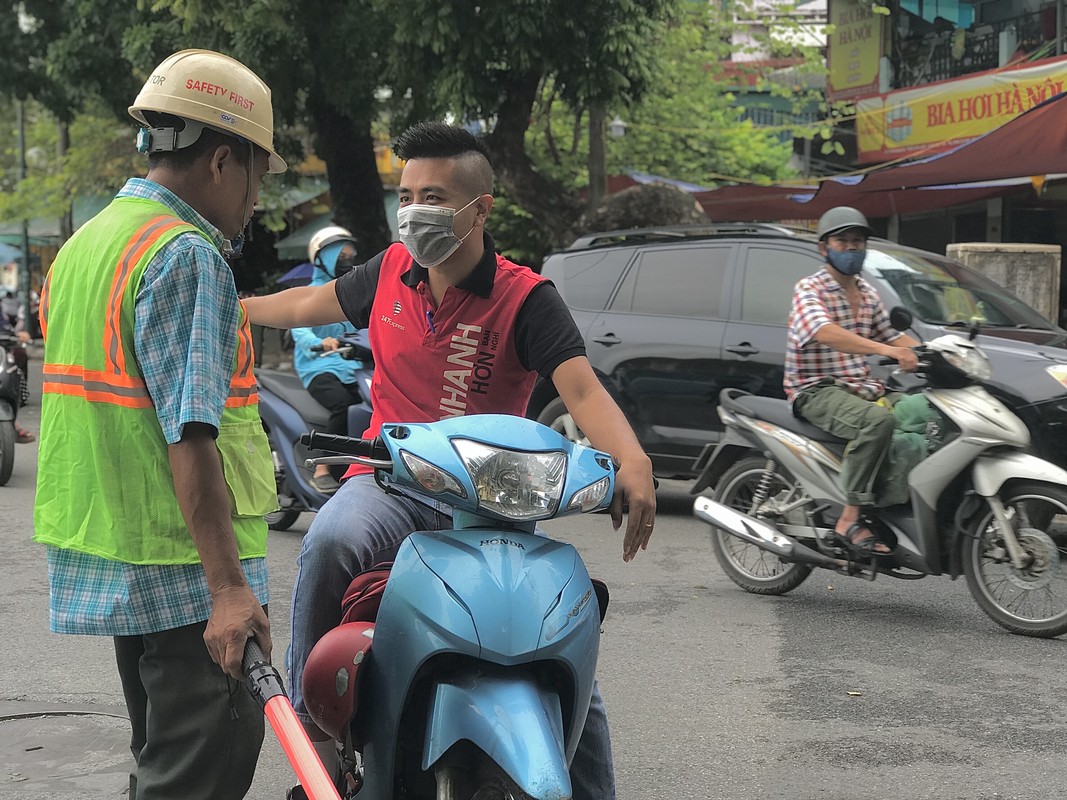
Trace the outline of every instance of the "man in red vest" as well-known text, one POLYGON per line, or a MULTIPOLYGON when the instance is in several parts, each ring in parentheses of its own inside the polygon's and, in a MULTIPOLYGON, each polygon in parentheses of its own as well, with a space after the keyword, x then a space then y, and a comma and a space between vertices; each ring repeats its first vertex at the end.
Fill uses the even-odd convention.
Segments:
MULTIPOLYGON (((399 190, 399 242, 336 281, 245 301, 252 322, 275 327, 311 326, 343 321, 368 330, 375 357, 373 416, 367 436, 378 435, 382 421, 426 422, 457 415, 481 413, 524 414, 537 375, 549 377, 580 428, 594 446, 612 454, 617 463, 617 491, 611 512, 614 528, 621 527, 623 502, 630 506, 623 542, 623 559, 628 561, 648 545, 655 518, 655 495, 651 465, 624 416, 595 375, 585 355, 584 342, 564 302, 550 282, 497 254, 484 225, 493 205, 493 173, 484 145, 463 128, 424 122, 407 130, 397 140, 394 153, 406 162, 399 190)), ((353 577, 376 564, 391 560, 408 532, 448 527, 451 509, 382 492, 366 467, 352 467, 340 489, 320 511, 303 542, 292 606, 292 642, 289 684, 295 706, 326 764, 337 764, 333 743, 307 716, 301 691, 303 664, 317 640, 340 621, 342 595, 353 577)), ((599 692, 595 690, 585 729, 571 770, 575 799, 614 798, 614 777, 606 718, 599 692)), ((293 787, 290 798, 303 798, 301 787, 293 787)))

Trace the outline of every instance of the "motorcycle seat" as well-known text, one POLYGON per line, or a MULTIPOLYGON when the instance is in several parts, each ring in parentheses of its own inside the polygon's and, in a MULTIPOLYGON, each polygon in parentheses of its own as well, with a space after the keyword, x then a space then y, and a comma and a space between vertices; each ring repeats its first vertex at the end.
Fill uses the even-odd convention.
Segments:
POLYGON ((274 394, 297 411, 303 420, 312 428, 325 430, 329 422, 330 412, 312 397, 295 374, 271 370, 256 370, 255 374, 257 381, 261 387, 274 394))
POLYGON ((720 396, 720 404, 729 410, 773 424, 817 442, 833 446, 845 446, 849 441, 833 435, 794 415, 790 404, 785 400, 758 396, 736 389, 725 389, 720 396))

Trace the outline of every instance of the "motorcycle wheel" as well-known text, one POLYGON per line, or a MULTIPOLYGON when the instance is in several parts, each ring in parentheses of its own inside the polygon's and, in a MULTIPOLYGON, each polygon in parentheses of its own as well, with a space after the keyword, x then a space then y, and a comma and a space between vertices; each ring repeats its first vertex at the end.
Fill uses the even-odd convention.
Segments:
POLYGON ((489 757, 479 753, 474 762, 468 769, 459 769, 455 767, 439 767, 435 770, 437 782, 437 797, 452 800, 534 800, 530 796, 521 791, 512 779, 489 757))
POLYGON ((8 482, 12 473, 16 440, 16 435, 13 421, 0 422, 0 487, 8 482))
MULTIPOLYGON (((269 530, 284 531, 289 529, 298 520, 302 510, 290 508, 281 508, 263 516, 269 530)), ((287 480, 285 470, 281 465, 281 461, 275 449, 268 430, 268 439, 271 444, 271 453, 275 471, 276 488, 279 500, 288 495, 287 480)))
POLYGON ((588 445, 589 441, 585 435, 577 426, 562 400, 557 397, 546 405, 537 418, 537 422, 551 428, 566 437, 569 441, 581 444, 588 445))
POLYGON ((289 509, 280 509, 265 515, 264 519, 269 529, 276 531, 284 531, 289 529, 297 520, 301 513, 299 510, 289 509))
MULTIPOLYGON (((771 553, 728 533, 721 528, 712 527, 712 547, 717 560, 728 577, 745 591, 763 595, 781 595, 795 589, 811 574, 812 567, 802 564, 784 562, 771 553)), ((745 514, 753 514, 753 500, 765 472, 766 458, 750 456, 742 459, 727 470, 718 481, 712 499, 745 514)), ((770 496, 792 487, 777 473, 770 487, 770 496)), ((768 522, 774 523, 774 519, 769 517, 768 522)))
POLYGON ((1035 483, 1018 483, 1007 488, 1000 496, 1030 563, 1022 571, 1013 567, 991 510, 987 510, 973 525, 963 543, 962 560, 968 587, 976 602, 989 617, 1012 633, 1036 637, 1051 638, 1067 633, 1067 488, 1035 483))

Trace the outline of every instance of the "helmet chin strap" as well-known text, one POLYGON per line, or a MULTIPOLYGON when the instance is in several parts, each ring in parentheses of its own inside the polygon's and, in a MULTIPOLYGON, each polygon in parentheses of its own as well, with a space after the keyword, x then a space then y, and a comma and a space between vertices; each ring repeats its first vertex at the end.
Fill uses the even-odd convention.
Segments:
MULTIPOLYGON (((248 206, 251 197, 252 185, 252 171, 254 164, 254 147, 251 141, 246 141, 249 150, 246 168, 246 193, 241 208, 242 218, 248 206)), ((238 235, 229 240, 223 254, 227 258, 234 258, 240 255, 246 238, 243 231, 247 229, 247 223, 238 235)))

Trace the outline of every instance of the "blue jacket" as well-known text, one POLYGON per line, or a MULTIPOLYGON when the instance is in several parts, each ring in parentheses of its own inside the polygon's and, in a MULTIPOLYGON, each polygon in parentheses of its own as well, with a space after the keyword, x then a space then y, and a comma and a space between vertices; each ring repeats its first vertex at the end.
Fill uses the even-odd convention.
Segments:
MULTIPOLYGON (((316 376, 323 374, 334 374, 343 383, 350 384, 356 382, 356 372, 363 367, 361 361, 345 359, 335 352, 323 355, 319 353, 311 352, 310 348, 321 343, 324 338, 332 337, 337 338, 346 333, 353 333, 356 329, 348 321, 341 323, 290 329, 294 342, 294 368, 306 388, 316 376)), ((333 279, 316 263, 310 285, 322 285, 333 279)))

